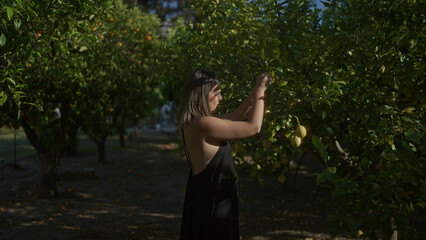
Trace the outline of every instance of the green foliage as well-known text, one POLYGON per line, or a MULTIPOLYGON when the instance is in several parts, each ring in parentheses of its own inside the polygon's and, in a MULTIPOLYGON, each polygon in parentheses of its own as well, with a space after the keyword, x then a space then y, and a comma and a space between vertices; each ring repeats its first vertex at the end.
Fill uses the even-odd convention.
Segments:
MULTIPOLYGON (((160 23, 158 18, 151 14, 142 14, 137 8, 129 9, 120 1, 92 1, 64 1, 44 2, 18 1, 4 4, 7 21, 3 20, 3 24, 6 28, 7 44, 2 47, 3 58, 8 64, 2 71, 2 86, 0 96, 2 124, 8 122, 15 126, 19 116, 26 116, 19 121, 25 121, 36 131, 44 132, 36 126, 45 125, 46 118, 55 108, 59 108, 62 116, 59 123, 62 133, 61 137, 74 134, 83 122, 88 133, 104 131, 108 135, 115 133, 117 128, 128 120, 135 122, 151 113, 162 100, 154 73, 156 60, 155 49, 160 47, 158 34, 160 23), (29 104, 23 105, 22 96, 29 104), (11 4, 16 14, 11 14, 11 4)), ((61 142, 52 135, 52 142, 61 142)))
POLYGON ((326 2, 327 9, 322 12, 314 7, 312 1, 305 0, 291 1, 193 1, 193 9, 199 9, 195 22, 184 28, 180 22, 172 32, 172 38, 168 42, 173 56, 169 68, 170 85, 180 90, 185 76, 194 68, 203 67, 211 69, 218 73, 222 80, 224 102, 221 113, 232 110, 247 96, 255 81, 255 76, 264 71, 270 71, 276 81, 267 91, 267 108, 262 133, 255 137, 234 143, 235 159, 244 164, 246 155, 253 159, 253 177, 270 168, 281 177, 288 169, 288 162, 301 151, 288 145, 297 125, 304 124, 308 130, 308 135, 303 141, 301 148, 311 153, 328 168, 318 176, 318 183, 328 185, 333 195, 337 210, 331 217, 336 234, 346 234, 354 236, 360 228, 367 237, 379 230, 390 233, 392 220, 400 232, 399 237, 409 239, 412 232, 409 224, 411 215, 424 213, 425 203, 426 166, 424 96, 425 45, 424 3, 420 1, 360 1, 350 0, 326 2))
POLYGON ((330 164, 338 168, 337 174, 333 176, 333 187, 339 209, 334 217, 336 227, 349 218, 350 225, 341 225, 340 231, 348 229, 354 232, 358 227, 369 234, 379 227, 389 232, 390 219, 394 219, 398 229, 402 231, 401 237, 409 239, 408 230, 409 217, 412 213, 424 211, 424 197, 419 190, 425 183, 425 149, 424 138, 425 134, 424 117, 424 65, 420 52, 424 51, 424 43, 417 44, 417 40, 424 39, 424 14, 421 10, 425 4, 409 1, 392 2, 388 1, 373 4, 363 1, 343 1, 332 3, 324 15, 324 25, 328 27, 328 37, 331 44, 329 53, 325 60, 335 78, 347 82, 342 88, 341 104, 337 104, 329 111, 330 117, 324 119, 338 123, 336 127, 330 126, 333 133, 327 134, 329 139, 336 135, 346 147, 350 161, 344 161, 335 154, 330 164), (351 193, 345 186, 352 182, 356 187, 351 193), (350 199, 359 199, 356 201, 347 201, 350 199))
POLYGON ((95 1, 80 2, 70 1, 42 2, 34 3, 34 11, 38 14, 38 19, 28 25, 33 33, 30 37, 33 44, 29 46, 27 51, 33 52, 21 61, 21 67, 24 71, 22 77, 25 86, 24 90, 27 94, 27 100, 39 108, 29 105, 21 106, 22 116, 21 123, 26 122, 27 132, 32 131, 36 133, 31 136, 41 139, 36 149, 41 150, 59 152, 66 142, 66 135, 78 127, 80 120, 77 113, 71 108, 81 100, 86 79, 84 74, 87 69, 88 61, 88 55, 81 51, 81 46, 88 45, 95 41, 96 37, 90 37, 91 27, 110 5, 111 1, 95 1), (49 123, 50 115, 56 107, 60 109, 61 117, 54 126, 49 123), (48 127, 58 128, 59 134, 50 134, 48 127), (53 147, 49 142, 56 143, 53 147))
POLYGON ((154 110, 162 101, 162 96, 157 88, 159 83, 155 75, 157 52, 161 47, 159 36, 160 21, 155 15, 141 12, 138 8, 130 9, 120 1, 115 1, 111 12, 102 17, 101 21, 93 25, 92 34, 96 40, 92 45, 84 46, 83 51, 91 55, 93 62, 88 67, 91 80, 87 82, 87 91, 84 95, 88 98, 78 106, 85 108, 83 129, 90 137, 95 139, 99 136, 107 136, 124 129, 129 122, 132 124, 147 116, 151 115, 154 110))
POLYGON ((19 116, 19 109, 21 102, 25 102, 25 93, 22 91, 24 86, 22 79, 22 69, 20 64, 23 58, 33 53, 26 51, 33 44, 31 41, 30 22, 39 18, 33 9, 34 5, 33 1, 27 0, 8 0, 0 3, 0 64, 0 127, 10 121, 16 123, 19 116))
MULTIPOLYGON (((129 9, 119 1, 101 1, 97 0, 81 1, 68 0, 52 1, 9 0, 0 4, 1 23, 0 36, 1 61, 0 74, 0 125, 6 124, 16 126, 19 122, 24 128, 27 136, 39 155, 50 158, 48 162, 53 163, 48 169, 53 169, 57 157, 67 143, 73 141, 72 137, 76 135, 78 129, 83 123, 88 133, 93 133, 94 139, 98 135, 108 135, 116 132, 117 123, 125 124, 124 118, 136 121, 150 113, 162 96, 155 86, 155 79, 149 71, 155 63, 155 49, 159 44, 158 35, 159 19, 150 14, 142 14, 138 9, 129 9), (54 117, 54 109, 60 109, 60 118, 54 117), (132 58, 137 59, 133 64, 132 58)), ((53 188, 40 194, 56 191, 55 183, 48 183, 53 188)))

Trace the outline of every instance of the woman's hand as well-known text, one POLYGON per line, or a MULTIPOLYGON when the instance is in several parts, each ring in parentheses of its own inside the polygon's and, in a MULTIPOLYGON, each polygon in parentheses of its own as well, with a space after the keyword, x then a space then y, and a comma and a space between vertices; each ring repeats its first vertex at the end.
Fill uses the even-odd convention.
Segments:
POLYGON ((257 78, 256 88, 262 90, 266 90, 269 86, 271 84, 272 78, 268 72, 263 72, 265 73, 260 74, 257 78))

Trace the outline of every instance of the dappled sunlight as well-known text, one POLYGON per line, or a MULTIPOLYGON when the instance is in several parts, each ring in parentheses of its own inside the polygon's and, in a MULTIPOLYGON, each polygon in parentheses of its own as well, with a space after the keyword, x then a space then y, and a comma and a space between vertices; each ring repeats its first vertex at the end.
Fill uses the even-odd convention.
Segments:
POLYGON ((79 218, 92 219, 96 219, 96 216, 93 214, 79 214, 75 217, 79 218))
POLYGON ((88 210, 87 213, 92 214, 110 214, 110 211, 104 209, 100 209, 98 210, 88 210))
POLYGON ((150 147, 159 150, 174 150, 178 148, 180 146, 176 143, 173 142, 171 143, 166 144, 162 143, 141 143, 137 145, 137 148, 141 149, 150 147))
MULTIPOLYGON (((38 209, 36 207, 30 206, 23 206, 21 203, 17 202, 15 203, 11 202, 10 201, 9 206, 4 206, 0 205, 0 216, 3 212, 3 214, 12 214, 21 215, 27 218, 35 217, 34 216, 34 214, 37 213, 38 209)), ((53 211, 54 210, 50 207, 49 207, 44 210, 51 211, 53 211)))
POLYGON ((92 199, 93 197, 93 195, 89 193, 81 192, 77 192, 76 195, 77 193, 80 197, 81 198, 88 199, 92 199))
POLYGON ((172 214, 156 213, 140 213, 138 214, 148 216, 155 217, 159 217, 169 219, 180 219, 181 217, 181 215, 172 214))
POLYGON ((142 227, 139 226, 127 226, 128 229, 138 229, 142 227))
MULTIPOLYGON (((284 229, 286 230, 275 230, 268 232, 263 235, 258 235, 247 238, 249 240, 262 240, 277 239, 298 240, 300 239, 307 240, 323 239, 326 234, 322 233, 321 234, 310 232, 307 230, 302 231, 300 230, 284 229)), ((334 238, 334 240, 342 240, 347 238, 334 238)))
POLYGON ((309 228, 304 231, 287 229, 288 230, 274 230, 270 232, 267 233, 267 235, 271 235, 288 236, 287 240, 288 239, 296 239, 301 237, 305 237, 305 239, 315 239, 321 237, 321 234, 317 234, 312 232, 309 232, 309 228))
POLYGON ((70 226, 60 226, 58 227, 63 229, 70 230, 80 230, 81 228, 80 227, 70 226))
POLYGON ((48 222, 44 221, 34 220, 36 221, 26 222, 20 223, 19 226, 27 227, 34 226, 46 225, 47 223, 48 222))
POLYGON ((29 211, 30 212, 35 211, 37 208, 33 206, 25 206, 25 210, 29 211))

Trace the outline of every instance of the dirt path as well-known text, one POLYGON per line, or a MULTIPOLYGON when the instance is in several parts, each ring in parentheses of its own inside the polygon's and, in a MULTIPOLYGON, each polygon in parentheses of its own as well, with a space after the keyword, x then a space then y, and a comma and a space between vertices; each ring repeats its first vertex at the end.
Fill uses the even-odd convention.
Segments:
MULTIPOLYGON (((62 158, 61 163, 62 167, 75 169, 90 168, 95 170, 95 178, 88 176, 64 176, 58 184, 59 198, 48 200, 39 200, 33 195, 36 191, 38 161, 33 157, 19 160, 21 169, 15 169, 9 166, 0 167, 0 239, 157 239, 178 239, 181 214, 188 170, 187 162, 173 153, 177 140, 175 136, 156 134, 150 134, 128 143, 126 148, 109 151, 107 157, 109 164, 99 164, 95 162, 96 156, 92 153, 81 153, 71 158, 62 158)), ((274 176, 267 177, 263 186, 249 179, 248 169, 240 168, 236 169, 239 173, 240 207, 240 230, 242 239, 258 240, 277 239, 328 239, 327 227, 325 219, 328 209, 323 200, 327 198, 327 192, 315 186, 315 179, 312 174, 316 166, 303 165, 294 185, 290 187, 293 179, 289 174, 289 185, 280 185, 274 176)))

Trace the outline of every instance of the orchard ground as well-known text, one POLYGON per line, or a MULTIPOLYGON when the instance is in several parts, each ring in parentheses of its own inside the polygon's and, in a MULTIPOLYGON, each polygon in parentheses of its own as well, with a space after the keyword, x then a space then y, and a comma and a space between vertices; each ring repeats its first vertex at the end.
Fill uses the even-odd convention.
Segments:
MULTIPOLYGON (((179 139, 177 135, 154 132, 143 132, 132 142, 126 142, 126 148, 110 147, 107 153, 107 163, 103 164, 97 163, 94 149, 80 150, 74 157, 62 157, 60 162, 61 168, 71 170, 93 169, 95 174, 62 174, 58 184, 59 197, 47 200, 41 200, 36 197, 38 179, 37 178, 39 163, 35 155, 17 159, 18 167, 8 164, 3 165, 0 169, 0 239, 172 239, 179 239, 180 221, 188 172, 188 166, 182 154, 175 154, 179 139)), ((296 178, 294 176, 297 163, 292 163, 293 168, 288 175, 286 184, 282 185, 273 174, 265 174, 265 182, 261 185, 257 180, 250 178, 249 166, 238 166, 240 205, 240 231, 242 239, 258 240, 275 239, 330 239, 326 218, 330 211, 328 202, 331 200, 327 190, 316 186, 314 173, 322 170, 312 159, 303 159, 296 178)), ((118 145, 118 137, 113 137, 108 140, 108 146, 118 145)), ((84 138, 80 143, 83 149, 92 143, 84 138)))

